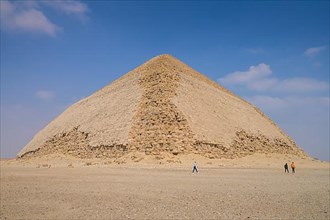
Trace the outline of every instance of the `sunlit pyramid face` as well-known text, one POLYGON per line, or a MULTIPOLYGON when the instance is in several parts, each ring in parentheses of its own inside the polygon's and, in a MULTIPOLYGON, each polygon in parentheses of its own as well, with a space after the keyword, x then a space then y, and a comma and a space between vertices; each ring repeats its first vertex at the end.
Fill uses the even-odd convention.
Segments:
POLYGON ((153 58, 100 90, 72 105, 42 130, 19 152, 18 157, 28 157, 39 156, 56 153, 82 158, 118 158, 133 152, 160 157, 164 154, 178 155, 191 154, 198 154, 210 158, 235 158, 257 153, 271 153, 294 154, 304 156, 305 154, 278 126, 254 106, 224 88, 170 55, 161 55, 153 58))

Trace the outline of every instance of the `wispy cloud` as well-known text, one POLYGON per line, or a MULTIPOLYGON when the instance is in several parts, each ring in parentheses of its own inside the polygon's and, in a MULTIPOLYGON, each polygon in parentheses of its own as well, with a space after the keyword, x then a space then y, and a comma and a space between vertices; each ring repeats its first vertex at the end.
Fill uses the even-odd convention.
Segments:
POLYGON ((36 95, 36 97, 40 98, 40 99, 48 101, 53 99, 55 97, 55 93, 53 91, 45 90, 40 90, 38 91, 37 91, 35 95, 36 95))
POLYGON ((86 21, 88 17, 87 18, 88 7, 87 5, 78 1, 12 1, 4 0, 0 2, 0 8, 1 28, 5 30, 20 32, 27 32, 43 34, 54 37, 62 28, 58 25, 51 21, 47 16, 44 11, 44 7, 52 8, 58 11, 64 12, 64 14, 74 16, 78 18, 82 21, 86 21))
POLYGON ((322 107, 329 107, 330 105, 330 97, 303 97, 296 96, 278 97, 262 95, 258 95, 254 96, 245 98, 252 103, 268 111, 273 110, 271 111, 276 111, 276 109, 291 108, 300 108, 303 106, 307 107, 308 106, 312 106, 313 109, 315 106, 322 107))
POLYGON ((229 74, 225 77, 219 80, 223 83, 227 84, 243 84, 248 83, 255 80, 267 77, 267 76, 271 75, 272 72, 269 66, 269 65, 262 63, 256 66, 250 66, 248 70, 246 71, 237 71, 229 74))
POLYGON ((262 63, 256 66, 252 66, 246 71, 238 71, 228 74, 224 77, 218 80, 222 85, 229 86, 238 85, 243 86, 251 90, 258 91, 263 91, 268 90, 280 92, 304 92, 323 91, 329 89, 329 85, 328 82, 322 81, 316 79, 310 78, 290 78, 281 80, 271 75, 272 71, 269 65, 262 63))
POLYGON ((291 79, 286 79, 279 82, 276 86, 276 90, 291 92, 289 91, 296 92, 306 92, 319 91, 323 91, 329 89, 329 85, 327 82, 318 80, 311 78, 289 78, 291 79))
POLYGON ((309 48, 305 50, 304 55, 308 57, 313 57, 317 55, 321 52, 325 50, 326 48, 325 46, 321 46, 319 47, 315 47, 309 48))
POLYGON ((62 12, 68 15, 74 16, 81 20, 81 21, 85 21, 88 19, 87 14, 89 10, 87 5, 81 2, 77 1, 67 1, 56 0, 52 1, 42 1, 43 4, 50 7, 54 9, 62 12))
POLYGON ((246 71, 237 71, 227 74, 218 80, 218 82, 238 93, 244 94, 244 99, 258 107, 276 123, 297 142, 297 144, 309 153, 313 152, 312 156, 316 156, 324 160, 330 160, 326 155, 329 155, 329 114, 330 98, 326 94, 329 90, 329 82, 318 80, 314 78, 295 77, 280 79, 275 76, 270 66, 264 63, 253 66, 250 66, 246 71), (324 94, 319 97, 318 94, 324 94))
POLYGON ((287 133, 295 140, 297 144, 314 157, 329 161, 329 116, 330 98, 328 97, 293 96, 278 97, 274 96, 254 96, 250 97, 244 97, 250 102, 257 106, 269 116, 287 133))
POLYGON ((46 34, 50 36, 55 36, 56 34, 61 28, 53 23, 45 16, 43 12, 37 9, 34 4, 20 4, 16 2, 15 3, 8 1, 0 1, 1 26, 6 29, 10 30, 19 31, 25 31, 41 33, 46 34))

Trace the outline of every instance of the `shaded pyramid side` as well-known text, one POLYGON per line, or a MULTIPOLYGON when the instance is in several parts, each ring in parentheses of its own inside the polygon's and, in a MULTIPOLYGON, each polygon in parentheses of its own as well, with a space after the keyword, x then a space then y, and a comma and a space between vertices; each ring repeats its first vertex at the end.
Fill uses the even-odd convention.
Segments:
POLYGON ((291 138, 287 135, 270 119, 257 108, 251 104, 227 90, 191 68, 187 66, 183 70, 184 74, 180 74, 180 82, 176 91, 177 95, 173 98, 173 102, 187 118, 188 124, 194 136, 194 153, 201 154, 210 158, 233 158, 240 157, 255 153, 269 153, 294 154, 303 157, 307 156, 295 143, 291 138))

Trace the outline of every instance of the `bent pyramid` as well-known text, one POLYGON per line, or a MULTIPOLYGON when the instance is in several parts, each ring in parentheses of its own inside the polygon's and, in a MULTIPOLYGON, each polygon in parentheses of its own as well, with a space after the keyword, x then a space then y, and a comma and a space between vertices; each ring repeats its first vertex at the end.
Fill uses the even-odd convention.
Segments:
POLYGON ((17 154, 18 158, 40 156, 55 153, 74 156, 80 158, 117 158, 132 152, 141 152, 147 155, 158 155, 164 153, 176 155, 193 153, 202 155, 209 158, 234 158, 256 153, 270 153, 293 154, 303 157, 307 155, 273 122, 259 110, 255 107, 173 57, 169 55, 161 55, 152 59, 86 98, 74 104, 67 109, 43 129, 17 154))

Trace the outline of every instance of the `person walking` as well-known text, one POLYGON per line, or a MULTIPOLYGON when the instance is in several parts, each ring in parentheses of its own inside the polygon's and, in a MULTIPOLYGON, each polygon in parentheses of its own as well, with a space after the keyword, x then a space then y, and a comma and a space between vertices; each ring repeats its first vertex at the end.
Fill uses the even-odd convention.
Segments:
POLYGON ((193 165, 193 171, 191 172, 196 173, 194 172, 198 173, 197 165, 196 160, 193 165))
POLYGON ((285 174, 287 171, 289 174, 288 164, 286 162, 284 166, 285 170, 285 174))
POLYGON ((292 162, 291 165, 292 173, 295 173, 295 169, 296 167, 294 162, 292 162))

